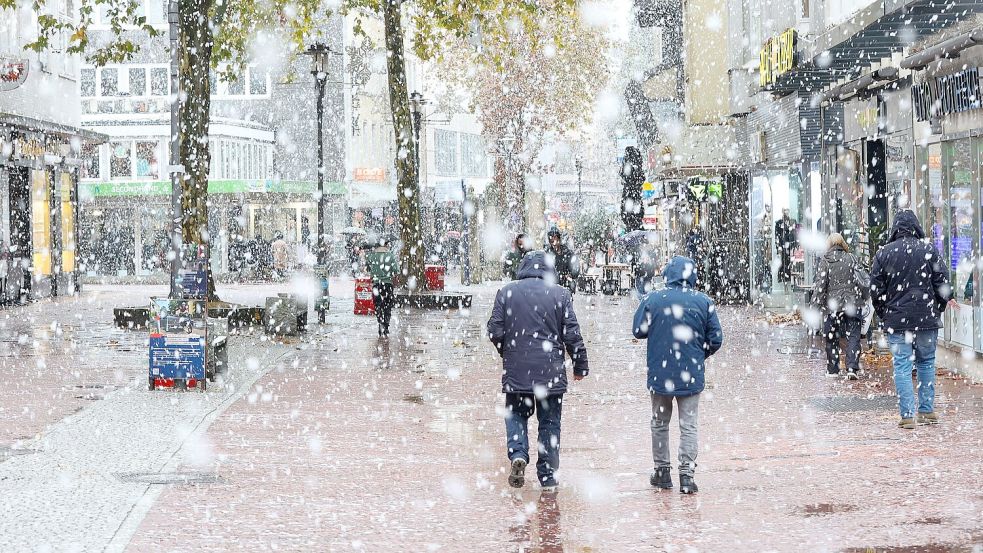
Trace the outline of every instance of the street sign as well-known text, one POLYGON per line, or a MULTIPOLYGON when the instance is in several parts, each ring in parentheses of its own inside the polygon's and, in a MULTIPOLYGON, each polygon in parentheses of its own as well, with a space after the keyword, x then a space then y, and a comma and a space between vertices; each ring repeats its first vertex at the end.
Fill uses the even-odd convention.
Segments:
POLYGON ((29 60, 6 57, 0 57, 0 91, 11 91, 21 86, 26 80, 29 74, 30 65, 29 60))

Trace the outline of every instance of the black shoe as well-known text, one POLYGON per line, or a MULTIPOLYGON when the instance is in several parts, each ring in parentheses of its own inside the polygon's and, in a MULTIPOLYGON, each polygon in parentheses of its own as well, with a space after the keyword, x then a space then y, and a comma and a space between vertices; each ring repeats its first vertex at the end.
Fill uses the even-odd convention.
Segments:
POLYGON ((692 475, 686 475, 680 474, 680 492, 684 494, 692 494, 697 492, 698 488, 692 475))
POLYGON ((847 374, 847 378, 850 380, 858 380, 859 378, 858 370, 854 369, 850 369, 847 374))
POLYGON ((673 487, 671 476, 671 469, 668 467, 661 467, 656 469, 653 472, 650 477, 650 484, 654 487, 662 489, 672 489, 673 487))
POLYGON ((521 488, 524 484, 524 472, 527 465, 527 460, 520 458, 512 459, 511 470, 508 480, 510 486, 514 488, 521 488))

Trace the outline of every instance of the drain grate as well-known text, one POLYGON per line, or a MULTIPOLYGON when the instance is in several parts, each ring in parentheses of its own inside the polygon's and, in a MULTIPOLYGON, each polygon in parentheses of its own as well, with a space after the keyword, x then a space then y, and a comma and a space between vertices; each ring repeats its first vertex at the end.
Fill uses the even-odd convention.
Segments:
POLYGON ((819 410, 827 412, 845 412, 868 411, 889 410, 895 408, 897 404, 897 400, 894 396, 883 395, 870 397, 850 396, 815 397, 810 399, 810 405, 819 410))
POLYGON ((11 446, 0 446, 0 462, 4 461, 12 457, 37 453, 38 449, 26 448, 19 448, 11 446))
POLYGON ((121 482, 132 483, 170 485, 176 485, 221 484, 225 482, 221 477, 212 472, 128 472, 126 473, 117 473, 116 476, 121 482))

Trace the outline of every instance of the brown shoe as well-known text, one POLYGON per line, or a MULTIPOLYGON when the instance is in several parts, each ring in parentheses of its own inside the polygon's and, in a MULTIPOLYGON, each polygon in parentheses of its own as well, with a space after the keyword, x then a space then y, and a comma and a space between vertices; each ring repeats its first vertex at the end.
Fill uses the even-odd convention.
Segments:
POLYGON ((938 424, 940 420, 937 414, 934 412, 923 413, 919 412, 917 415, 917 423, 923 425, 927 425, 938 424))
POLYGON ((916 422, 914 418, 902 418, 898 424, 899 427, 905 429, 916 429, 916 422))

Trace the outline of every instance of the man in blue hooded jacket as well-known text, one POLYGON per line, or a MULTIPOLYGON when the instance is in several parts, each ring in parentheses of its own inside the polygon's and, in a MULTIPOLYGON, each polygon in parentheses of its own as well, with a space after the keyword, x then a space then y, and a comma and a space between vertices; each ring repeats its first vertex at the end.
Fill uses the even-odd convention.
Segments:
POLYGON ((535 410, 539 423, 537 473, 544 492, 557 487, 555 472, 559 465, 559 447, 562 400, 568 386, 564 351, 572 360, 575 380, 581 380, 589 373, 587 354, 573 306, 571 292, 558 284, 552 261, 542 250, 526 253, 520 263, 515 280, 498 291, 487 327, 488 336, 503 358, 502 390, 506 397, 506 408, 510 411, 506 421, 508 455, 511 465, 509 484, 516 488, 524 486, 524 470, 529 461, 527 429, 528 420, 535 410))
POLYGON ((680 492, 689 494, 698 491, 694 478, 698 448, 697 432, 699 395, 704 389, 704 361, 722 346, 723 332, 713 303, 708 296, 694 289, 697 281, 696 265, 692 259, 676 255, 663 270, 667 288, 651 292, 643 298, 634 318, 633 335, 637 338, 647 338, 648 389, 651 395, 653 415, 651 420, 652 446, 655 469, 650 478, 651 485, 663 489, 672 489, 669 443, 669 426, 672 414, 674 397, 679 411, 680 442, 679 453, 680 492))

